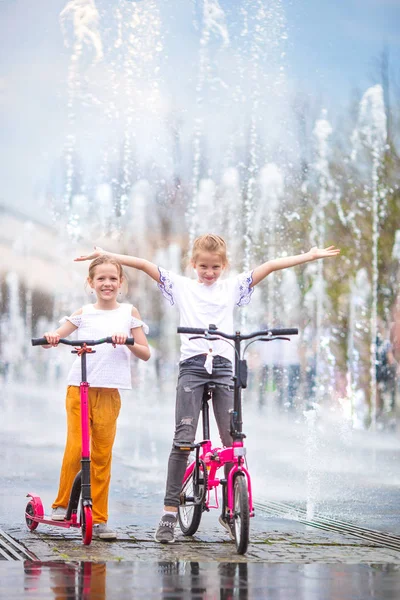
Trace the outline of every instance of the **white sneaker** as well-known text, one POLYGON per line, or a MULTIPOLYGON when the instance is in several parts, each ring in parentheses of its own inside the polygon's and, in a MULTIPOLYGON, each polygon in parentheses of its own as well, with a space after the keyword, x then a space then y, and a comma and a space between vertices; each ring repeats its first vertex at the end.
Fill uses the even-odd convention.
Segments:
POLYGON ((52 512, 51 519, 57 521, 62 521, 64 520, 66 515, 67 509, 63 507, 55 507, 57 508, 53 508, 52 512))
POLYGON ((98 524, 93 525, 93 538, 103 540, 116 540, 117 536, 116 532, 107 526, 107 523, 102 523, 98 524))

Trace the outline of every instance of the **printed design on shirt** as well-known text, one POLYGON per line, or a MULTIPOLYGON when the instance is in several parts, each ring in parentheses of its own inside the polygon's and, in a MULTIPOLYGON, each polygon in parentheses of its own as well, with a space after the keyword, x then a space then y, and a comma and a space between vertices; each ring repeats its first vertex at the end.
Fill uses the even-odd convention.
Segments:
POLYGON ((158 268, 160 275, 160 283, 158 283, 158 287, 161 291, 164 297, 169 301, 171 305, 174 305, 174 300, 172 291, 173 287, 173 283, 170 278, 169 272, 161 267, 158 268))
POLYGON ((250 287, 253 280, 252 277, 253 271, 243 274, 243 277, 239 285, 239 299, 237 303, 238 307, 244 306, 250 303, 252 293, 254 292, 254 287, 250 287))

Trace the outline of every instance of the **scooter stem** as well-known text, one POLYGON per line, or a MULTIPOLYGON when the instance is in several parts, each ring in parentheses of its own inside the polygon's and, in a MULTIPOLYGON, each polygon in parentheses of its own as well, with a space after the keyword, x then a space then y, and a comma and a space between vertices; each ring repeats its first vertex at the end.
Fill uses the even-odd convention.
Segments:
POLYGON ((89 382, 83 382, 80 384, 81 406, 81 421, 82 443, 82 458, 89 458, 89 409, 88 396, 89 382))

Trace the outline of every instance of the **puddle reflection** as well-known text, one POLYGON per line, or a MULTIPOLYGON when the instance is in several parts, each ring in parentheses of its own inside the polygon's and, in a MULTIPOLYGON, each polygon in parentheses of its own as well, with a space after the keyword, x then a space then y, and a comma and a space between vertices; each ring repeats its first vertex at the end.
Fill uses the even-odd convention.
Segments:
POLYGON ((248 563, 220 563, 210 572, 210 565, 204 563, 201 568, 199 562, 171 561, 160 561, 156 563, 119 563, 69 562, 65 563, 52 561, 42 562, 26 561, 24 565, 24 584, 25 598, 48 598, 52 600, 105 600, 113 598, 144 598, 210 600, 248 600, 248 563))
POLYGON ((53 600, 79 600, 106 599, 106 563, 81 562, 77 563, 64 563, 51 561, 45 562, 34 562, 26 561, 24 567, 25 578, 24 587, 26 598, 39 596, 39 594, 47 594, 42 598, 47 597, 53 600))
POLYGON ((15 575, 11 582, 11 570, 8 571, 7 599, 54 600, 111 600, 116 599, 153 600, 274 600, 278 599, 315 600, 380 600, 400 598, 399 565, 371 565, 287 564, 191 562, 187 561, 131 562, 30 562, 24 562, 23 594, 17 592, 19 578, 15 575))

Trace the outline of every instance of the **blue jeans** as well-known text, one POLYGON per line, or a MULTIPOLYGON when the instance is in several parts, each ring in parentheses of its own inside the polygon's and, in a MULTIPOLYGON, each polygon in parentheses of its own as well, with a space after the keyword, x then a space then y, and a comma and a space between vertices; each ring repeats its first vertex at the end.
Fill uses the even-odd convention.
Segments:
MULTIPOLYGON (((192 357, 180 363, 177 387, 175 415, 175 430, 173 442, 178 441, 194 442, 201 409, 204 387, 206 383, 213 383, 217 385, 213 393, 213 409, 221 440, 223 446, 232 446, 232 439, 230 433, 230 415, 229 410, 233 408, 233 396, 232 363, 227 359, 218 355, 213 358, 213 370, 211 374, 207 372, 204 366, 206 355, 202 354, 192 357)), ((164 505, 178 507, 180 502, 180 492, 189 454, 189 452, 179 450, 172 447, 168 464, 168 470, 164 505)))

